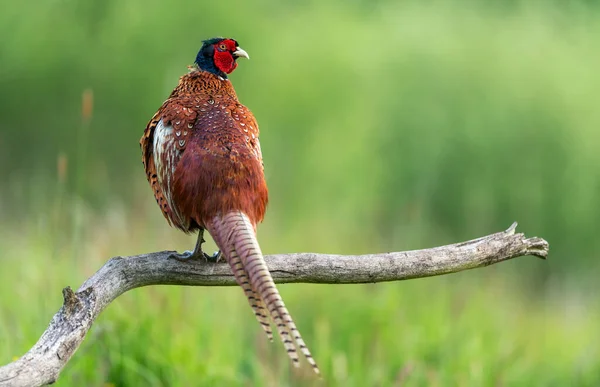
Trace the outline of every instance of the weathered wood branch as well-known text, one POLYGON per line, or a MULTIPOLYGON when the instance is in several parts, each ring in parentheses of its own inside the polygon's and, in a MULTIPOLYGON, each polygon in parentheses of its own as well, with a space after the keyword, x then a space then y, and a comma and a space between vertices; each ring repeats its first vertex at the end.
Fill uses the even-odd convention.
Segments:
MULTIPOLYGON (((117 297, 129 290, 143 286, 163 284, 173 285, 214 286, 235 285, 235 280, 226 263, 182 262, 168 258, 170 252, 165 251, 135 256, 112 258, 74 293, 70 287, 63 289, 64 303, 36 344, 19 359, 0 368, 0 386, 38 386, 53 383, 79 346, 98 315, 117 297)), ((527 238, 521 233, 515 233, 516 222, 508 230, 461 243, 421 250, 352 256, 304 253, 270 255, 265 258, 276 283, 315 283, 336 284, 369 283, 400 280, 445 274, 485 266, 521 256, 531 255, 546 259, 549 247, 545 240, 537 237, 527 238)))

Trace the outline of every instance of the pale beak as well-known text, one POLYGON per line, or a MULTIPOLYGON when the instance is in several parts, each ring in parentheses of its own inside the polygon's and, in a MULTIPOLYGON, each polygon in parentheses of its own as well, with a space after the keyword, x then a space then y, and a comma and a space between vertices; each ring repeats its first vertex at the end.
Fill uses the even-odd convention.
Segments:
POLYGON ((236 58, 240 57, 244 57, 247 59, 249 59, 249 57, 248 53, 239 47, 238 48, 237 46, 236 51, 233 52, 233 54, 236 58))

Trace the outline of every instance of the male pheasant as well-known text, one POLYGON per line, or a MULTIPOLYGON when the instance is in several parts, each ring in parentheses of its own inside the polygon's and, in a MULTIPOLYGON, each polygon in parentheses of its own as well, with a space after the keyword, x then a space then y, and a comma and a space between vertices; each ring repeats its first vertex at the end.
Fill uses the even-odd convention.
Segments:
POLYGON ((268 200, 268 192, 265 179, 257 123, 251 112, 239 102, 233 87, 227 76, 237 67, 236 60, 241 57, 250 58, 234 39, 214 38, 204 41, 189 72, 181 77, 177 86, 148 124, 140 141, 146 174, 156 200, 169 224, 187 233, 199 232, 194 251, 173 255, 178 259, 219 259, 220 252, 211 257, 202 252, 203 234, 205 228, 210 233, 231 268, 237 282, 242 287, 257 319, 271 341, 272 337, 269 315, 276 326, 281 339, 294 365, 299 367, 298 347, 318 375, 319 370, 285 306, 266 265, 256 237, 256 224, 263 220, 268 200))

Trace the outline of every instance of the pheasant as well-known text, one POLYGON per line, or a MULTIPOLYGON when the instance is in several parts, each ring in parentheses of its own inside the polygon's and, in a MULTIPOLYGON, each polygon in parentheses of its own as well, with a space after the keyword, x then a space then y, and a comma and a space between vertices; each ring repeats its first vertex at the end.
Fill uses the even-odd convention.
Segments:
POLYGON ((271 318, 293 364, 299 366, 298 348, 318 375, 319 369, 282 300, 266 264, 256 237, 256 225, 264 219, 268 198, 268 190, 266 184, 257 122, 251 112, 239 102, 235 91, 227 76, 237 68, 237 58, 250 58, 234 39, 214 38, 204 41, 189 72, 181 77, 178 84, 148 124, 140 141, 143 162, 148 181, 163 215, 169 224, 188 234, 198 231, 198 237, 194 251, 171 255, 177 259, 209 259, 217 262, 222 255, 229 265, 237 282, 241 286, 256 317, 268 337, 272 342, 271 318), (204 229, 211 234, 220 251, 210 257, 202 251, 204 229))

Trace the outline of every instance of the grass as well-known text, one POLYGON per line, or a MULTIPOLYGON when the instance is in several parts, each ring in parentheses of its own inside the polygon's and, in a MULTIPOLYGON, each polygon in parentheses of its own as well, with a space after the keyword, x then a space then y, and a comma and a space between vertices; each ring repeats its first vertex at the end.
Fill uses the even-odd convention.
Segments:
POLYGON ((580 257, 556 262, 561 269, 587 271, 600 245, 594 235, 600 213, 597 199, 600 175, 593 166, 600 163, 596 147, 600 117, 594 102, 599 99, 597 67, 600 57, 594 49, 600 17, 594 6, 512 2, 510 7, 480 2, 436 1, 429 3, 380 1, 373 7, 357 2, 348 5, 312 3, 294 6, 262 2, 259 7, 240 3, 236 11, 249 23, 231 22, 224 4, 210 9, 215 16, 198 25, 196 12, 179 12, 195 7, 184 0, 172 6, 121 5, 113 0, 89 7, 72 2, 43 2, 35 14, 14 3, 3 17, 10 21, 27 16, 29 22, 12 29, 10 23, 0 23, 0 31, 11 38, 0 43, 6 64, 0 76, 0 162, 10 172, 1 193, 8 198, 0 206, 0 216, 20 218, 19 212, 34 213, 49 200, 34 186, 55 187, 53 167, 58 154, 64 154, 71 164, 65 190, 76 191, 96 210, 110 205, 116 196, 129 206, 140 198, 130 184, 143 184, 137 144, 143 127, 193 58, 200 37, 229 32, 251 52, 252 60, 241 64, 232 77, 241 100, 253 110, 261 126, 261 140, 271 194, 270 216, 279 227, 310 233, 311 246, 298 243, 287 248, 342 249, 346 238, 355 239, 364 229, 373 230, 374 244, 388 249, 406 242, 420 244, 433 238, 449 241, 510 225, 514 220, 555 242, 554 253, 580 257), (85 136, 81 133, 81 94, 88 89, 94 92, 94 113, 85 136), (334 243, 322 229, 335 229, 341 243, 334 243), (79 171, 85 171, 85 184, 79 188, 79 171), (62 17, 66 23, 54 29, 54 21, 62 17), (353 222, 337 222, 352 213, 353 222), (39 117, 44 117, 44 129, 40 131, 39 117), (40 36, 34 26, 49 32, 40 36), (36 114, 29 114, 29 106, 36 106, 36 114), (36 139, 29 152, 28 138, 36 139), (178 25, 178 29, 151 26, 178 25))
MULTIPOLYGON (((596 296, 582 293, 577 287, 560 281, 531 292, 518 283, 528 279, 503 265, 448 276, 375 285, 281 285, 281 292, 323 371, 325 385, 362 386, 481 385, 592 386, 600 382, 600 333, 596 327, 600 314, 596 296)), ((163 286, 137 289, 120 297, 103 313, 59 380, 58 385, 114 386, 143 385, 158 386, 199 385, 314 385, 310 370, 293 370, 280 343, 268 344, 238 288, 193 288, 163 286)), ((0 361, 5 363, 25 352, 37 339, 61 304, 60 289, 68 284, 76 288, 111 256, 176 247, 182 249, 194 241, 165 229, 153 211, 148 219, 129 216, 119 209, 98 217, 85 218, 81 253, 74 255, 67 246, 57 247, 44 226, 26 231, 3 229, 1 240, 4 250, 0 306, 0 361)), ((546 264, 533 258, 519 258, 514 265, 530 260, 542 271, 546 264)), ((261 235, 266 250, 277 244, 264 231, 261 235)))

